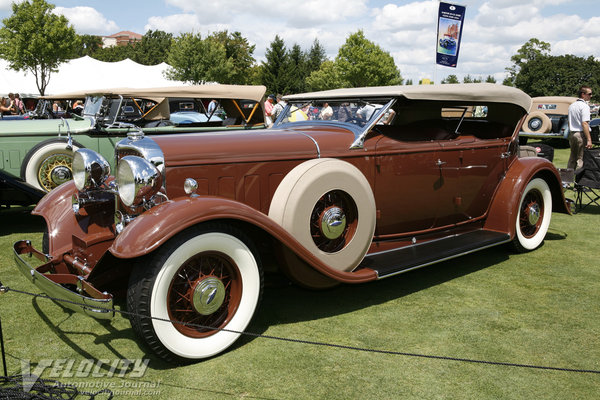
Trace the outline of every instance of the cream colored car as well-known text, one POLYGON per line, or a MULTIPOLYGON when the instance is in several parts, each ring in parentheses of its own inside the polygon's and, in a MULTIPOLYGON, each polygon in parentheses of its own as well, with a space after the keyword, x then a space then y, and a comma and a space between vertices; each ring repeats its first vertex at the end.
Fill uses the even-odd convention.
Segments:
POLYGON ((544 96, 532 98, 533 102, 529 114, 523 124, 522 129, 519 133, 519 144, 526 144, 529 138, 541 139, 556 138, 568 139, 569 130, 568 119, 568 107, 578 99, 576 97, 558 96, 544 96))

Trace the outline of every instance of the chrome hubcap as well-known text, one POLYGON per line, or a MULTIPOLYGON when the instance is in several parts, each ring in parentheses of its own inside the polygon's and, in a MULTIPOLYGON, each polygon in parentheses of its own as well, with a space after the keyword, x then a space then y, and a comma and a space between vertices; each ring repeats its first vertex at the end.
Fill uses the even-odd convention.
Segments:
POLYGON ((325 210, 321 218, 321 231, 326 238, 331 240, 339 238, 343 234, 346 227, 346 217, 342 209, 334 206, 325 210))
POLYGON ((194 289, 192 301, 194 309, 199 313, 203 315, 210 315, 220 308, 224 301, 226 292, 223 283, 215 277, 207 277, 197 282, 197 283, 194 289))
POLYGON ((541 211, 540 213, 540 208, 538 204, 533 204, 529 206, 528 211, 528 220, 531 225, 535 225, 539 222, 541 211))
POLYGON ((57 186, 68 181, 72 179, 72 175, 71 171, 68 167, 64 166, 58 166, 52 169, 50 176, 52 182, 57 186))

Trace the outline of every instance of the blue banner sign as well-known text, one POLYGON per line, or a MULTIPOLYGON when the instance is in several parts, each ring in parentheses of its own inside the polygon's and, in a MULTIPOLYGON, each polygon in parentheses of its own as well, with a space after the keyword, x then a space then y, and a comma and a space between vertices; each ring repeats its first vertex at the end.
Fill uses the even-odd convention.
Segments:
POLYGON ((465 6, 458 5, 442 2, 440 2, 438 20, 436 60, 436 64, 452 67, 456 67, 458 58, 463 24, 466 8, 465 6))

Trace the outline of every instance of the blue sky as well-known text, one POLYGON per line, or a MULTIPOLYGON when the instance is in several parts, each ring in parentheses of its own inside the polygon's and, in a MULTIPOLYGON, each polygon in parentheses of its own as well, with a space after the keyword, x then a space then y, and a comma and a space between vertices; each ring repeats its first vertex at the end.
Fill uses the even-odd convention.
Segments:
MULTIPOLYGON (((142 34, 149 29, 166 31, 177 35, 182 32, 193 32, 205 35, 218 30, 240 31, 250 42, 256 45, 255 56, 259 61, 263 59, 265 51, 277 33, 290 47, 296 43, 307 50, 317 37, 332 60, 348 35, 362 29, 368 39, 376 43, 393 56, 404 78, 416 80, 426 78, 439 80, 450 74, 455 74, 460 78, 468 74, 477 77, 492 75, 501 82, 505 75, 505 67, 510 66, 510 58, 522 44, 533 36, 552 44, 552 55, 571 54, 600 58, 600 3, 596 0, 520 0, 456 1, 467 8, 459 60, 457 68, 434 66, 438 0, 410 1, 361 0, 281 0, 274 2, 259 0, 119 0, 57 0, 48 2, 56 5, 56 12, 66 15, 79 34, 109 35, 126 29, 142 34)), ((9 17, 11 0, 0 0, 0 18, 9 17)))

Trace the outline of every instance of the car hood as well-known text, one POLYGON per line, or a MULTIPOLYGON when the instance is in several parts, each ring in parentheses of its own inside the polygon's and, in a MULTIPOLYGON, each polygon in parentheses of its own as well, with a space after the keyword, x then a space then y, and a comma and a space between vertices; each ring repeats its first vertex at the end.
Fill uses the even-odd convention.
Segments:
POLYGON ((160 147, 165 157, 166 167, 211 164, 283 160, 292 159, 306 159, 318 157, 318 150, 316 142, 309 136, 301 132, 290 130, 282 130, 265 129, 261 130, 248 130, 222 131, 152 136, 160 147))

